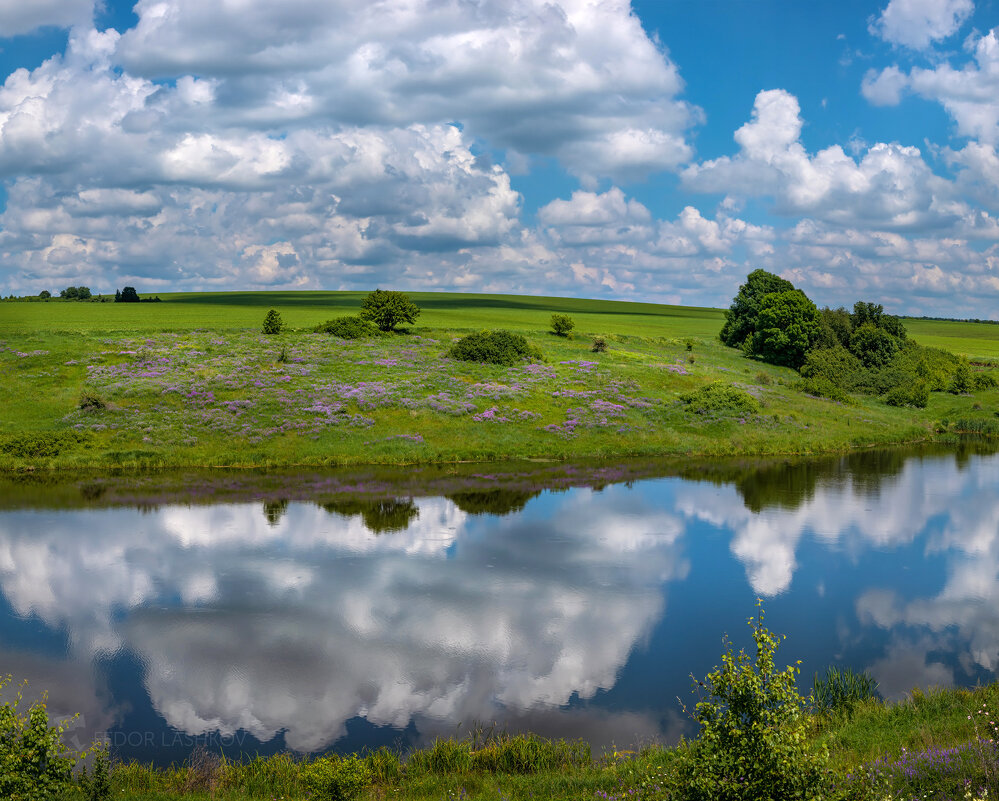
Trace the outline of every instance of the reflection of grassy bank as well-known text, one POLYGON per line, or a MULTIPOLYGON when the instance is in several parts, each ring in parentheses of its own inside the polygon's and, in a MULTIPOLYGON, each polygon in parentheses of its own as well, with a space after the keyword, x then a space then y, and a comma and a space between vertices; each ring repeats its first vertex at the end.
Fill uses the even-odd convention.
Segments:
MULTIPOLYGON (((861 702, 851 713, 812 717, 811 737, 829 747, 832 791, 826 798, 875 799, 964 799, 966 788, 978 799, 982 788, 990 788, 990 799, 999 785, 996 746, 981 739, 996 736, 980 710, 999 710, 999 685, 972 690, 915 691, 902 703, 861 702)), ((510 799, 632 799, 636 801, 662 801, 678 797, 676 782, 685 747, 653 746, 591 758, 585 745, 526 736, 477 737, 459 741, 443 740, 404 759, 385 749, 364 756, 368 786, 360 799, 510 799)), ((168 769, 153 769, 133 764, 114 767, 111 797, 134 799, 306 799, 308 764, 286 754, 239 763, 197 752, 187 765, 168 769)))
MULTIPOLYGON (((811 397, 795 389, 796 372, 751 361, 715 339, 722 317, 714 310, 537 298, 442 296, 413 297, 425 308, 420 327, 407 334, 350 342, 307 331, 320 319, 356 307, 359 296, 303 293, 299 296, 179 296, 136 312, 120 304, 6 303, 0 364, 6 379, 0 389, 0 470, 114 468, 327 466, 382 463, 419 464, 534 458, 550 459, 708 455, 714 456, 830 453, 928 439, 941 430, 990 431, 999 391, 983 391, 972 397, 934 393, 926 410, 889 407, 876 398, 861 397, 851 406, 811 397), (546 354, 546 363, 504 367, 457 362, 443 355, 458 336, 481 327, 516 329, 546 354), (695 391, 714 382, 734 387, 759 401, 743 408, 705 405, 695 391), (259 302, 277 305, 294 330, 276 337, 259 334, 259 302), (578 323, 575 336, 555 337, 546 332, 550 312, 571 312, 578 323), (594 336, 606 339, 608 352, 590 353, 594 336)), ((974 355, 983 350, 965 327, 960 329, 974 355)))
POLYGON ((322 470, 307 469, 243 470, 175 470, 131 474, 125 470, 73 473, 40 471, 0 475, 0 509, 61 509, 127 507, 152 508, 170 504, 260 503, 268 522, 277 523, 291 502, 315 503, 332 513, 369 519, 372 530, 393 530, 411 511, 410 498, 446 497, 467 514, 502 515, 517 512, 542 491, 559 491, 582 487, 596 488, 635 481, 673 477, 735 486, 749 509, 756 512, 775 507, 792 510, 812 498, 818 486, 848 483, 867 492, 876 493, 881 482, 897 475, 909 459, 956 458, 960 466, 972 457, 992 455, 999 449, 997 441, 965 437, 949 442, 930 442, 902 448, 864 450, 841 456, 809 457, 749 457, 702 460, 671 458, 557 462, 516 462, 406 466, 378 465, 322 470))

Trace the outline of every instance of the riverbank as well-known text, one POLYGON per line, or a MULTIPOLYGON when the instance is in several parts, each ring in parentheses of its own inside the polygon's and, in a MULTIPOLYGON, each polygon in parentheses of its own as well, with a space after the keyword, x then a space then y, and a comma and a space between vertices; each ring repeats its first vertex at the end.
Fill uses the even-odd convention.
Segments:
MULTIPOLYGON (((652 457, 812 455, 924 441, 961 431, 995 434, 999 390, 984 390, 967 397, 934 392, 926 409, 889 407, 877 398, 859 396, 843 404, 799 392, 795 371, 752 361, 706 334, 721 322, 717 310, 686 310, 648 305, 536 299, 528 307, 507 295, 439 307, 408 332, 346 342, 301 326, 271 337, 237 325, 248 313, 246 304, 213 306, 203 295, 189 302, 164 296, 164 303, 119 312, 121 304, 9 303, 28 331, 5 320, 0 363, 7 379, 0 391, 0 471, 255 467, 327 467, 372 464, 432 464, 529 459, 565 460, 652 457), (472 322, 480 327, 516 329, 544 354, 544 360, 507 367, 456 361, 445 354, 453 342, 473 329, 447 326, 472 322), (559 338, 545 330, 547 313, 567 310, 580 316, 572 336, 559 338), (216 326, 185 331, 170 322, 202 319, 205 307, 216 310, 216 326), (720 385, 737 391, 721 395, 705 388, 720 385), (592 352, 597 336, 607 344, 606 352, 592 352)), ((292 324, 351 311, 351 306, 286 306, 292 324)), ((994 326, 954 323, 979 352, 994 326)), ((933 337, 946 337, 948 329, 935 322, 933 337)))
MULTIPOLYGON (((365 800, 392 798, 434 801, 441 799, 581 799, 659 801, 682 796, 680 785, 687 744, 671 747, 656 745, 593 756, 585 743, 549 740, 531 735, 507 736, 487 728, 462 739, 444 739, 404 757, 386 748, 340 762, 361 778, 352 797, 365 800)), ((811 714, 808 726, 812 745, 829 751, 826 798, 859 799, 956 799, 993 797, 999 785, 996 769, 995 712, 999 706, 999 684, 969 690, 915 690, 901 702, 863 701, 837 711, 811 714)), ((202 749, 181 766, 157 769, 133 763, 112 765, 109 797, 147 801, 182 799, 304 799, 317 796, 309 790, 313 761, 286 754, 234 762, 202 749)))

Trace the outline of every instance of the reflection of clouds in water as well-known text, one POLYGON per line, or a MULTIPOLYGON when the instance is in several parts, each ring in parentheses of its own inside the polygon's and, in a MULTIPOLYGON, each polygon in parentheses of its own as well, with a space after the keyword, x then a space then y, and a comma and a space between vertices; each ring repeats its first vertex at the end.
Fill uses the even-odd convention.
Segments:
POLYGON ((289 747, 316 750, 343 733, 345 721, 359 714, 376 724, 404 726, 412 719, 483 720, 502 712, 565 704, 575 692, 583 699, 612 684, 632 649, 646 638, 664 609, 660 581, 686 576, 687 564, 676 552, 682 524, 662 510, 636 508, 641 499, 621 487, 600 492, 572 492, 555 500, 553 536, 549 520, 535 525, 528 516, 494 520, 489 529, 442 499, 419 500, 420 515, 406 532, 372 536, 357 519, 328 514, 314 506, 293 503, 275 526, 255 506, 171 507, 147 516, 123 510, 99 513, 103 529, 80 536, 80 518, 73 514, 5 515, 0 543, 0 575, 5 593, 19 614, 36 614, 50 626, 67 628, 75 648, 87 655, 126 646, 147 665, 146 684, 155 707, 171 725, 191 733, 244 729, 265 740, 284 727, 289 747), (174 597, 198 609, 163 608, 174 597), (111 623, 116 610, 132 610, 119 625, 111 623))
MULTIPOLYGON (((264 517, 259 504, 165 508, 150 515, 123 509, 70 513, 6 513, 0 517, 0 582, 13 609, 66 632, 77 657, 128 648, 147 666, 145 680, 154 705, 170 724, 188 732, 248 730, 264 740, 285 727, 290 747, 318 749, 344 732, 344 722, 359 714, 375 724, 401 726, 416 720, 422 733, 451 734, 456 720, 530 721, 529 728, 543 730, 547 709, 612 686, 632 651, 646 641, 664 609, 663 584, 688 575, 683 536, 691 520, 731 529, 731 552, 742 562, 754 592, 770 596, 790 589, 802 537, 809 534, 833 551, 854 555, 873 549, 903 549, 925 533, 928 557, 945 559, 948 574, 942 588, 906 587, 906 598, 876 580, 854 602, 861 629, 890 632, 888 648, 870 667, 886 694, 899 695, 917 684, 953 683, 958 666, 940 663, 941 654, 956 653, 966 673, 999 666, 999 459, 974 459, 974 469, 959 470, 954 459, 908 460, 896 475, 877 484, 846 473, 822 479, 800 504, 749 512, 734 487, 676 480, 543 495, 517 516, 470 516, 446 499, 419 499, 419 514, 405 531, 374 536, 358 515, 332 514, 312 505, 291 502, 282 516, 264 517)), ((561 712, 596 732, 635 727, 629 740, 654 736, 661 725, 650 716, 585 709, 561 712)), ((845 625, 840 641, 863 639, 845 625)))
MULTIPOLYGON (((731 545, 732 552, 746 567, 747 577, 755 593, 768 596, 779 594, 789 589, 797 565, 796 552, 802 537, 807 531, 831 546, 843 543, 858 549, 899 547, 912 542, 935 516, 949 513, 955 499, 978 489, 984 483, 972 470, 960 471, 954 458, 925 460, 909 459, 899 474, 881 482, 876 492, 871 492, 865 480, 854 481, 849 474, 834 481, 819 480, 812 496, 804 499, 794 508, 771 508, 757 514, 749 510, 733 485, 719 488, 709 484, 697 484, 686 488, 677 505, 677 511, 687 518, 701 520, 716 527, 730 529, 734 534, 731 545)), ((996 473, 997 460, 991 459, 987 472, 996 473)), ((999 504, 991 503, 988 511, 995 517, 999 504)))
POLYGON ((915 641, 908 641, 894 636, 883 657, 872 664, 869 670, 878 683, 878 690, 886 700, 896 700, 903 697, 914 688, 950 687, 954 685, 954 671, 939 662, 930 661, 929 653, 941 645, 928 637, 919 638, 915 641))
POLYGON ((947 577, 941 590, 934 596, 905 601, 896 593, 885 590, 870 590, 856 600, 859 619, 889 630, 900 626, 921 627, 933 634, 941 650, 945 641, 954 637, 961 645, 959 660, 966 673, 973 675, 977 667, 994 672, 999 666, 999 459, 976 459, 975 469, 959 472, 953 462, 948 462, 944 471, 947 492, 939 492, 939 483, 935 482, 932 495, 938 502, 931 512, 947 515, 939 532, 929 537, 928 554, 947 554, 947 577))
POLYGON ((39 655, 15 650, 4 650, 2 672, 16 677, 0 696, 4 702, 12 702, 19 688, 24 690, 22 713, 31 704, 44 696, 51 721, 66 721, 68 728, 64 739, 73 749, 82 750, 88 747, 99 734, 107 730, 113 721, 113 716, 107 708, 107 699, 103 690, 95 685, 91 669, 70 661, 55 661, 39 655), (24 688, 17 682, 23 677, 31 677, 30 683, 24 688), (65 720, 75 715, 74 721, 65 720))

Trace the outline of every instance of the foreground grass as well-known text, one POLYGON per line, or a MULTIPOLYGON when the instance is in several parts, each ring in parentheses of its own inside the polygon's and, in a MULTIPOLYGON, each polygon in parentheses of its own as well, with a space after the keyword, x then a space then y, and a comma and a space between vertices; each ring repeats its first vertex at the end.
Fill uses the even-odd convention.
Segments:
MULTIPOLYGON (((999 391, 980 392, 975 397, 934 394, 926 410, 889 408, 876 398, 860 398, 851 406, 807 396, 793 389, 796 372, 755 362, 717 342, 721 311, 589 300, 463 295, 412 295, 424 310, 417 327, 401 334, 350 343, 309 331, 317 322, 358 309, 363 293, 220 293, 169 296, 159 304, 0 303, 0 409, 0 471, 47 469, 396 464, 522 459, 817 454, 924 440, 946 431, 993 433, 999 391), (445 352, 463 334, 484 328, 517 329, 545 353, 545 362, 508 368, 452 361, 445 352), (686 404, 683 395, 713 382, 735 386, 760 401, 760 413, 746 414, 686 404), (263 313, 273 305, 294 329, 274 337, 258 333, 263 313), (574 337, 555 337, 546 330, 551 312, 569 313, 578 324, 574 337), (591 353, 595 336, 606 338, 608 352, 591 353)), ((999 352, 999 326, 933 322, 925 336, 950 337, 950 347, 985 362, 999 352), (959 336, 949 336, 947 325, 959 326, 959 336)))
MULTIPOLYGON (((865 799, 964 799, 967 791, 980 798, 983 788, 993 796, 999 787, 997 754, 994 741, 994 711, 999 709, 999 685, 970 689, 916 691, 898 704, 869 700, 840 713, 812 715, 812 738, 830 749, 830 797, 865 799)), ((616 752, 593 758, 584 743, 546 740, 532 735, 441 740, 404 758, 385 749, 364 756, 369 779, 360 799, 490 799, 573 799, 657 801, 678 797, 677 768, 686 747, 649 746, 637 752, 616 752)), ((186 764, 161 770, 133 763, 113 766, 111 797, 133 799, 305 799, 311 796, 305 788, 309 762, 286 754, 237 762, 199 751, 186 764)))

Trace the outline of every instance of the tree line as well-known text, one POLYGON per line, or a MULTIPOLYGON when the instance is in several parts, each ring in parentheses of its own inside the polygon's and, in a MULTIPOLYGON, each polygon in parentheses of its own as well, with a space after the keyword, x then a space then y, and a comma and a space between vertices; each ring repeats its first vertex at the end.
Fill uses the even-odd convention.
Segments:
POLYGON ((996 386, 995 379, 988 373, 973 373, 967 360, 943 350, 921 346, 911 341, 900 318, 886 313, 881 304, 858 301, 851 312, 842 307, 819 309, 802 290, 783 278, 761 269, 749 274, 725 314, 726 319, 719 336, 727 346, 741 348, 749 357, 798 370, 801 376, 798 388, 808 393, 846 402, 851 392, 881 396, 889 405, 926 407, 931 391, 948 391, 959 394, 996 386))

